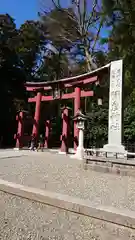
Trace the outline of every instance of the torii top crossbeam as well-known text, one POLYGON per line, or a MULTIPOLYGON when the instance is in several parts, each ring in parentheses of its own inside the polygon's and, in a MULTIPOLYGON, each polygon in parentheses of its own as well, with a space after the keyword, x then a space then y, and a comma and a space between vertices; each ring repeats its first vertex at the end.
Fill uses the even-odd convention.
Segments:
MULTIPOLYGON (((26 82, 25 86, 27 91, 32 92, 46 91, 46 92, 53 89, 57 87, 62 90, 62 89, 74 87, 74 88, 79 87, 86 85, 91 84, 95 82, 99 81, 100 76, 104 73, 108 71, 108 69, 110 66, 110 64, 108 64, 91 72, 90 72, 76 76, 71 77, 53 81, 41 82, 26 82)), ((68 99, 75 98, 76 93, 74 92, 70 93, 63 94, 65 93, 63 93, 61 97, 57 97, 57 99, 68 99)), ((87 91, 81 90, 81 94, 80 97, 88 97, 93 96, 93 91, 87 91)), ((50 96, 42 94, 41 102, 42 101, 50 101, 54 100, 52 93, 50 96)), ((37 98, 37 96, 36 96, 28 99, 28 102, 36 102, 37 98)))
POLYGON ((67 87, 67 88, 72 86, 75 85, 82 83, 83 84, 91 83, 97 81, 97 76, 104 72, 105 70, 105 73, 110 66, 110 63, 102 67, 87 73, 62 79, 58 80, 51 81, 39 82, 38 81, 34 82, 26 82, 25 86, 26 86, 27 91, 32 91, 39 88, 44 88, 44 90, 48 90, 51 89, 51 86, 57 84, 59 84, 61 86, 67 87))

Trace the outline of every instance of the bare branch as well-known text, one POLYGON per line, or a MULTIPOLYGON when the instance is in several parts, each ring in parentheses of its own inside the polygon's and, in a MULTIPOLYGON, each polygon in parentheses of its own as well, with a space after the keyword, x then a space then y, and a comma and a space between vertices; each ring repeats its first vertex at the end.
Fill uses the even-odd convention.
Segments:
POLYGON ((93 0, 93 4, 91 14, 92 15, 88 18, 87 23, 87 28, 86 28, 88 32, 89 27, 93 21, 95 17, 94 15, 96 11, 97 4, 97 0, 93 0))
POLYGON ((85 30, 85 23, 87 12, 86 14, 87 5, 86 0, 84 0, 83 9, 83 33, 85 30))
POLYGON ((101 29, 102 28, 104 19, 103 18, 101 22, 100 22, 99 26, 95 39, 92 49, 92 54, 94 52, 97 41, 98 40, 101 29))
MULTIPOLYGON (((52 34, 52 37, 56 37, 56 41, 59 39, 67 42, 71 44, 71 45, 76 44, 82 44, 84 49, 87 65, 88 70, 90 70, 95 67, 92 57, 96 45, 99 38, 99 36, 103 23, 103 19, 97 24, 101 17, 99 13, 98 11, 97 13, 98 7, 98 0, 93 0, 92 9, 93 10, 88 10, 87 5, 87 4, 89 0, 73 0, 72 3, 71 8, 63 8, 60 4, 60 0, 51 0, 53 4, 54 8, 52 9, 60 10, 60 18, 56 16, 56 19, 47 13, 45 17, 49 19, 52 24, 56 22, 56 27, 58 24, 58 29, 54 26, 52 34), (92 34, 92 30, 90 30, 94 28, 96 28, 96 33, 95 39, 92 34), (65 24, 67 20, 69 26, 67 27, 65 24), (63 17, 61 13, 65 13, 65 17, 63 14, 63 17), (62 17, 64 20, 64 22, 61 21, 62 17), (73 35, 75 35, 76 39, 73 38, 73 35)), ((72 48, 74 48, 73 45, 72 48)))
POLYGON ((60 1, 61 0, 57 0, 57 4, 55 0, 51 0, 54 5, 55 8, 61 8, 60 1))

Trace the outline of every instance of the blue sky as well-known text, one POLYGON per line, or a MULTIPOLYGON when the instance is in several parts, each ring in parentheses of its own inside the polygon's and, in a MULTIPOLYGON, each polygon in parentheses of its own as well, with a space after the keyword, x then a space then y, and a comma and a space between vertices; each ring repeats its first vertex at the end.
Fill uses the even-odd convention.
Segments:
POLYGON ((17 27, 21 26, 19 25, 23 23, 24 23, 25 20, 29 20, 36 19, 38 18, 37 14, 39 9, 38 6, 38 4, 39 0, 0 0, 0 14, 4 14, 7 13, 11 15, 15 20, 17 27))

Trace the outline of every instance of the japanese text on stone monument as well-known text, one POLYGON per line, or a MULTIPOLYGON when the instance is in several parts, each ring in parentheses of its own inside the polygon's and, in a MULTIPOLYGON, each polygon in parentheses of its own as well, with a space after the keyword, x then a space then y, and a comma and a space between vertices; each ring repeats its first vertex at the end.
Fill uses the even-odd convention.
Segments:
POLYGON ((122 88, 121 90, 122 84, 122 69, 120 63, 119 65, 115 65, 115 67, 111 69, 110 93, 110 106, 109 121, 110 121, 109 125, 110 131, 120 131, 121 129, 121 96, 122 88))

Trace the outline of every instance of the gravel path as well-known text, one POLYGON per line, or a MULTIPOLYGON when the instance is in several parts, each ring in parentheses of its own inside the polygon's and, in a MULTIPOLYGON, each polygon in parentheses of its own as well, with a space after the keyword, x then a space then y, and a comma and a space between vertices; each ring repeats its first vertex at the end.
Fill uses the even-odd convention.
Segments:
POLYGON ((135 230, 133 230, 115 225, 115 224, 105 222, 88 217, 65 211, 61 209, 56 208, 31 201, 0 192, 0 239, 3 240, 70 240, 120 240, 131 240, 135 239, 135 230))
POLYGON ((112 206, 120 208, 127 208, 131 210, 135 211, 135 178, 126 176, 120 176, 103 173, 100 173, 89 170, 85 171, 80 166, 80 161, 74 160, 62 155, 58 155, 53 153, 32 153, 28 156, 24 156, 16 158, 8 159, 0 159, 0 178, 6 180, 13 182, 35 187, 48 190, 62 193, 78 197, 85 199, 89 199, 93 204, 97 205, 101 205, 112 206))

